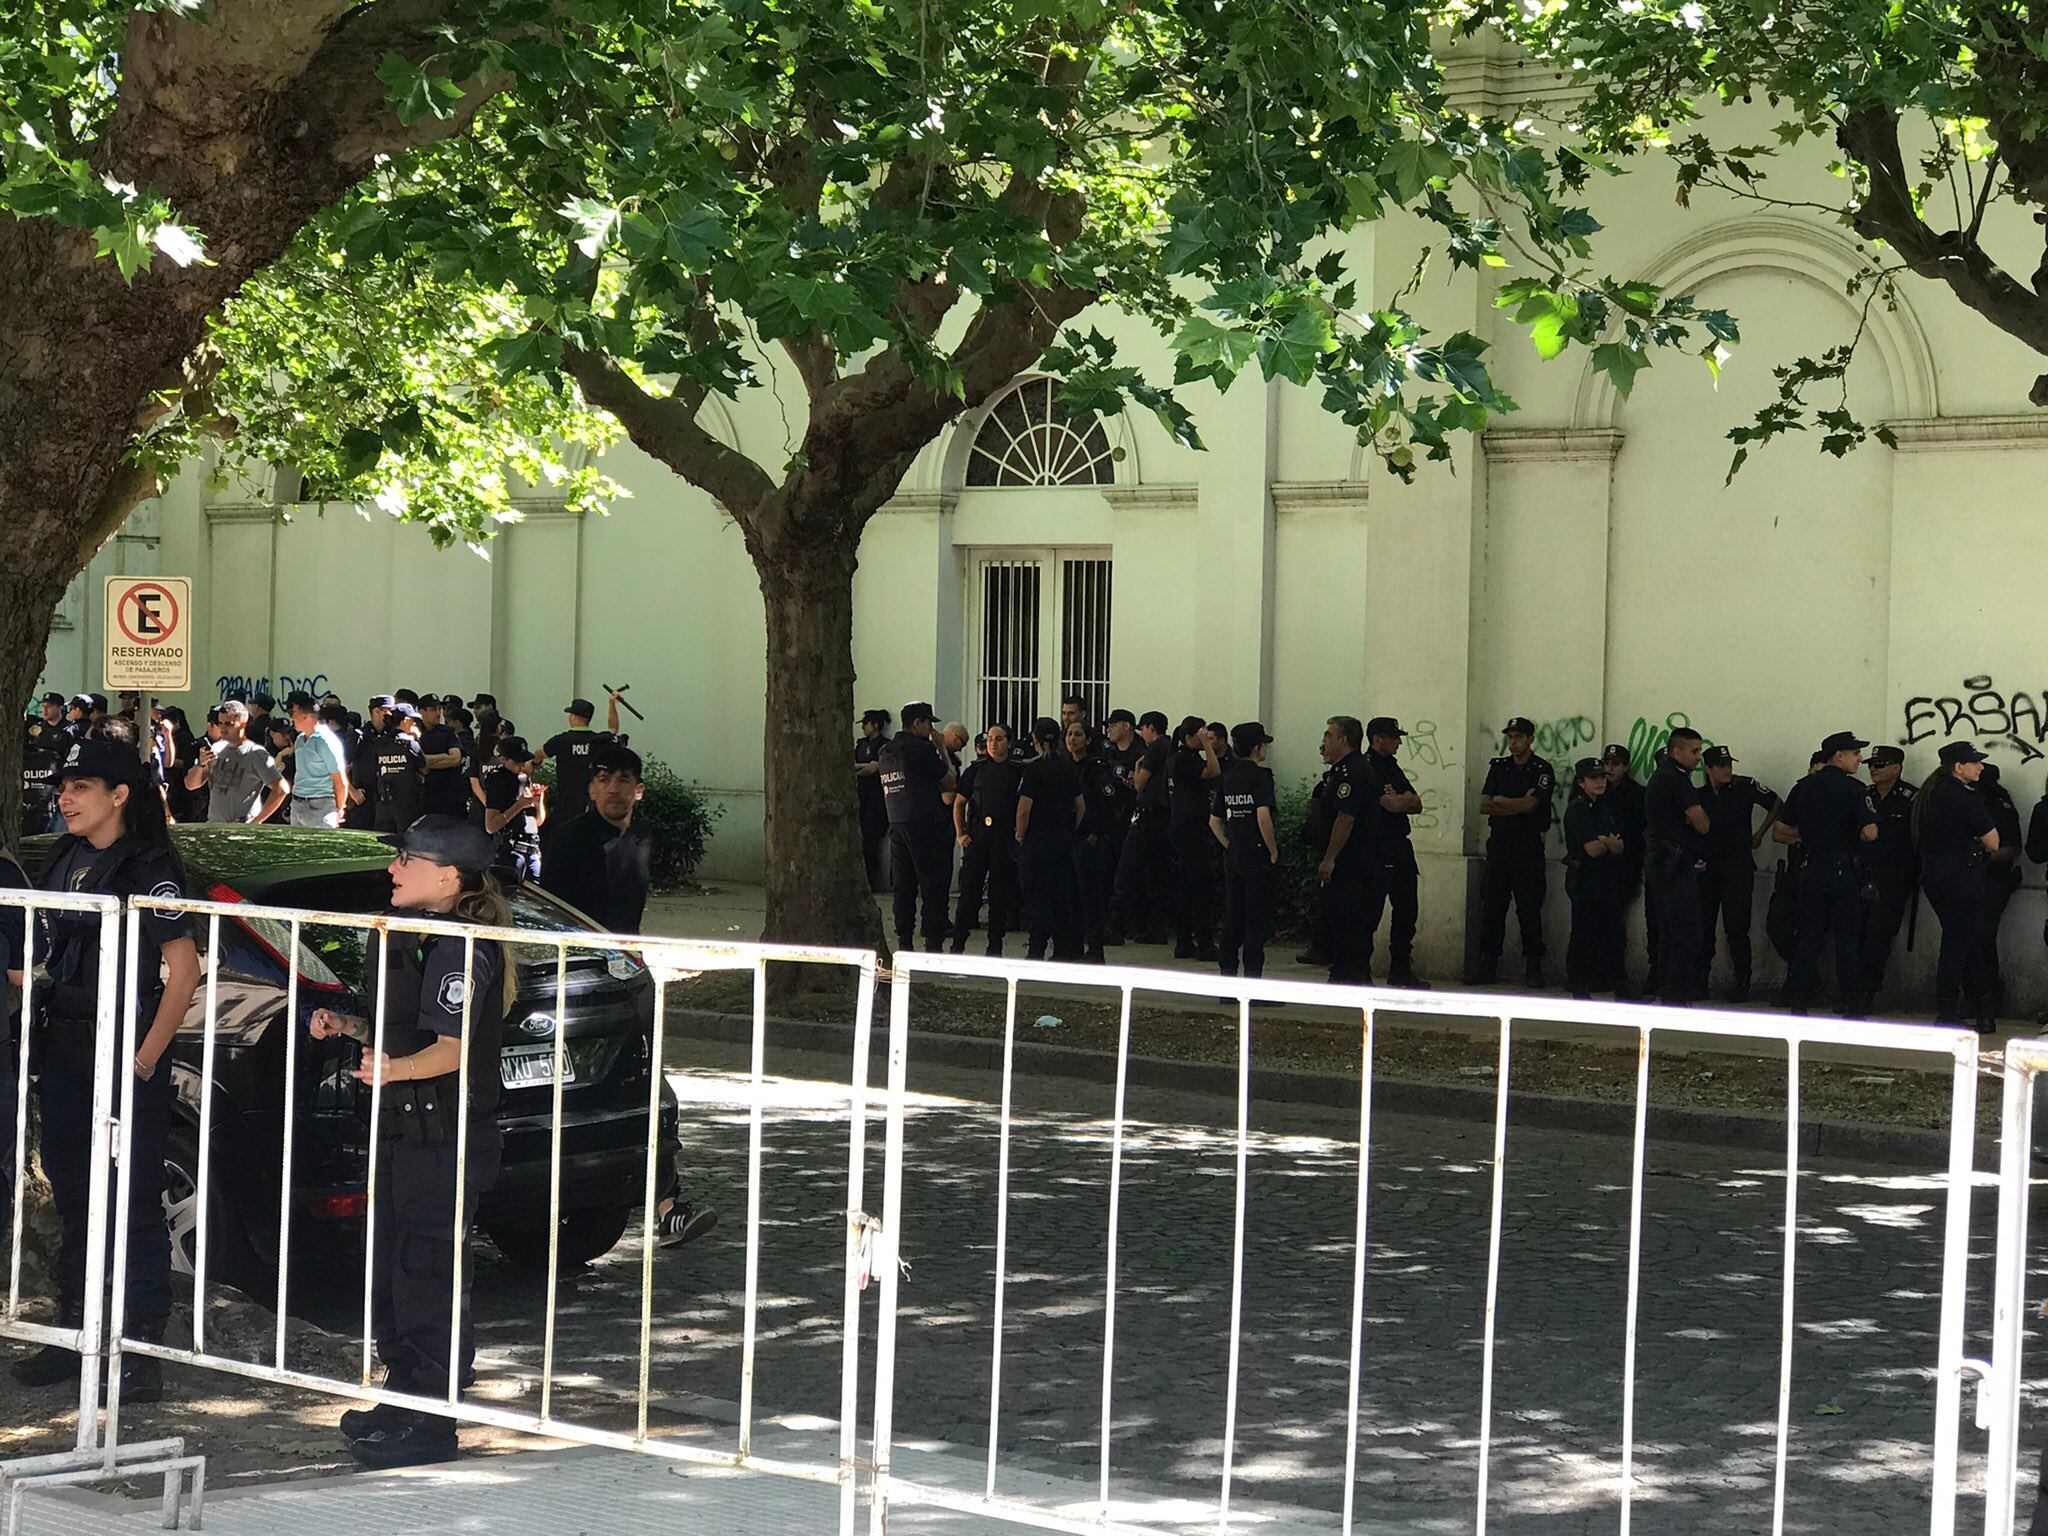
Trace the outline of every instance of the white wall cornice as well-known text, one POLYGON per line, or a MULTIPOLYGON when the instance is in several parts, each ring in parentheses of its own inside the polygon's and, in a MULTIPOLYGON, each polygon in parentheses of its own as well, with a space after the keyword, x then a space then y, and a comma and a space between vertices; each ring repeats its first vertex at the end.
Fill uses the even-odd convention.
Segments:
POLYGON ((2037 451, 2048 448, 2048 413, 2019 415, 1994 415, 1901 419, 1887 423, 1901 452, 1996 451, 2037 451))
POLYGON ((1369 482, 1362 480, 1275 482, 1270 487, 1276 513, 1280 514, 1334 507, 1352 507, 1363 509, 1369 501, 1369 482))
POLYGON ((1199 486, 1194 484, 1138 484, 1101 487, 1101 492, 1112 508, 1118 511, 1193 511, 1198 510, 1200 495, 1199 486))
POLYGON ((900 490, 878 509, 879 514, 943 514, 953 512, 960 496, 957 490, 900 490))
POLYGON ((1488 463, 1528 463, 1597 462, 1610 463, 1618 454, 1626 438, 1625 432, 1612 428, 1509 427, 1488 429, 1480 438, 1488 463))

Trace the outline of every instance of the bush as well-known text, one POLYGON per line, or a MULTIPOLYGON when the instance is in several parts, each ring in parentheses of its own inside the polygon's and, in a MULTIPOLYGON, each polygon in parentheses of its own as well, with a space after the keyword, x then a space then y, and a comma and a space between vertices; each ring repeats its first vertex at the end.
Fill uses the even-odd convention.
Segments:
MULTIPOLYGON (((651 889, 659 893, 675 892, 691 884, 705 851, 712 825, 724 813, 724 806, 711 804, 697 787, 681 778, 663 761, 643 756, 644 796, 635 820, 648 834, 652 843, 651 889)), ((556 766, 552 761, 535 770, 534 781, 554 786, 556 766)))
POLYGON ((1308 940, 1318 891, 1316 872, 1318 856, 1307 837, 1306 828, 1314 781, 1304 780, 1290 787, 1276 786, 1275 831, 1281 857, 1274 888, 1274 935, 1292 940, 1308 940))

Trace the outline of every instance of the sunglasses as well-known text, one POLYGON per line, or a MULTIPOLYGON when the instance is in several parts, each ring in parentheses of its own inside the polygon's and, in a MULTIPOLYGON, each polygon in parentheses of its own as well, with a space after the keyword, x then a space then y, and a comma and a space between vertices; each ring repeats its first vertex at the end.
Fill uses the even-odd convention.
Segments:
POLYGON ((397 853, 396 862, 402 866, 409 866, 415 863, 440 868, 454 867, 443 862, 409 850, 401 850, 397 853))

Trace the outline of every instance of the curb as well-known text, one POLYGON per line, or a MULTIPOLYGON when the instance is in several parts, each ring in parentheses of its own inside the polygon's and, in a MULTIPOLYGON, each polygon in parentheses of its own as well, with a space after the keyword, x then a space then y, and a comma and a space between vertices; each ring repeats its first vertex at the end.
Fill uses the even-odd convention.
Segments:
MULTIPOLYGON (((1951 1137, 1943 1130, 1802 1119, 1797 1140, 1800 1159, 1827 1158, 1946 1171, 1951 1137)), ((1651 1139, 1727 1146, 1783 1160, 1787 1141, 1784 1117, 1742 1111, 1660 1107, 1651 1105, 1646 1130, 1651 1139)), ((1513 1091, 1510 1095, 1511 1123, 1632 1138, 1635 1118, 1632 1103, 1513 1091)), ((1495 1089, 1375 1076, 1375 1109, 1492 1123, 1498 1107, 1495 1089)), ((1254 1068, 1250 1076, 1253 1099, 1355 1109, 1359 1100, 1357 1077, 1280 1068, 1254 1068)), ((1231 1065, 1133 1056, 1127 1074, 1130 1085, 1235 1099, 1238 1073, 1231 1065)), ((1003 1043, 998 1039, 913 1030, 912 1068, 928 1065, 1001 1072, 1003 1043)), ((1038 1076, 1101 1079, 1111 1058, 1106 1052, 1019 1039, 1015 1046, 1015 1067, 1038 1076)), ((769 1016, 780 1045, 839 1053, 850 1048, 852 1025, 769 1016)), ((688 1020, 691 1034, 723 1043, 751 1042, 752 1017, 675 1008, 670 1017, 688 1020)), ((1973 1167, 1998 1167, 1997 1140, 1978 1136, 1973 1167)), ((886 1054, 886 1025, 878 1019, 872 1047, 886 1054)))

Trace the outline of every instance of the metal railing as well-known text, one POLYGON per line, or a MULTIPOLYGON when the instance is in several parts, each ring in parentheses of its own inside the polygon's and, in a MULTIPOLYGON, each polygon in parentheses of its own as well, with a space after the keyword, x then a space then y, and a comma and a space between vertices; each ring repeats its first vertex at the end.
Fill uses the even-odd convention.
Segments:
MULTIPOLYGON (((1499 1307, 1512 1055, 1517 1024, 1592 1026, 1630 1036, 1637 1049, 1617 1517, 1626 1536, 1635 1498, 1635 1402, 1650 1055, 1656 1035, 1688 1034, 1783 1045, 1787 1051, 1785 1189, 1772 1531, 1783 1536, 1785 1517, 1797 1270, 1801 1051, 1808 1046, 1869 1046, 1871 1029, 1862 1022, 1533 997, 1404 991, 1166 971, 904 952, 896 957, 890 1012, 881 1303, 875 1395, 871 1536, 883 1536, 891 1503, 931 1505, 1048 1530, 1140 1536, 1148 1528, 1113 1519, 1112 1480, 1119 1226, 1134 993, 1233 1001, 1237 1004, 1237 1099, 1230 1333, 1216 1511, 1219 1530, 1231 1525, 1243 1312, 1253 1003, 1347 1010, 1360 1018, 1359 1117, 1342 1529, 1354 1530, 1368 1253, 1375 1031, 1379 1014, 1493 1019, 1499 1030, 1483 1329, 1480 1425, 1473 1485, 1474 1530, 1488 1530, 1496 1324, 1499 1307), (1120 999, 1111 1127, 1096 1500, 1085 1516, 999 1491, 1001 1394, 1017 1000, 1019 984, 1111 992, 1120 999), (893 1466, 899 1261, 912 1239, 904 1219, 904 1140, 911 1001, 916 985, 944 977, 1004 983, 1007 991, 997 1152, 997 1217, 986 1469, 980 1493, 904 1477, 893 1466)), ((1956 1518, 1963 1353, 1979 1041, 1972 1031, 1887 1023, 1883 1046, 1946 1061, 1952 1074, 1932 1456, 1932 1536, 1951 1536, 1956 1518)), ((2008 1125, 2007 1147, 2024 1146, 2008 1125)))
MULTIPOLYGON (((854 1526, 859 1322, 857 1265, 872 1222, 862 1213, 868 1092, 867 1067, 877 957, 866 951, 495 927, 426 917, 351 914, 233 902, 137 897, 134 909, 204 923, 207 935, 200 995, 203 1019, 196 1089, 199 1111, 191 1346, 183 1349, 129 1331, 126 1303, 127 1245, 115 1251, 107 1413, 109 1466, 118 1437, 120 1363, 124 1355, 142 1355, 262 1381, 587 1444, 839 1486, 842 1533, 854 1526), (361 933, 367 962, 383 975, 394 935, 451 938, 463 945, 459 1084, 447 1388, 434 1398, 375 1385, 371 1294, 377 1260, 378 1161, 385 1153, 383 1093, 373 1093, 370 1110, 360 1370, 346 1378, 292 1365, 287 1347, 299 1058, 305 1039, 299 958, 307 928, 361 933), (770 964, 846 968, 857 978, 853 1066, 846 1094, 849 1113, 842 1410, 838 1460, 815 1463, 760 1455, 754 1451, 753 1394, 760 1259, 767 969, 770 964), (738 1444, 718 1451, 649 1432, 655 1230, 659 1194, 668 980, 721 970, 753 973, 745 1288, 738 1444), (634 1428, 629 1432, 565 1416, 556 1394, 556 1342, 571 954, 632 955, 650 974, 652 989, 645 1171, 640 1203, 641 1291, 634 1428), (472 999, 478 943, 507 945, 507 969, 516 973, 518 951, 553 950, 555 958, 549 1166, 548 1268, 538 1410, 524 1413, 464 1397, 460 1382, 462 1295, 466 1238, 460 1222, 469 1180, 472 999), (247 1361, 207 1347, 208 1304, 222 924, 231 922, 276 924, 286 971, 282 1162, 277 1220, 276 1335, 267 1361, 247 1361)), ((135 1076, 126 1072, 121 1095, 121 1175, 116 1192, 115 1229, 125 1233, 132 1195, 135 1076)), ((367 1048, 382 1053, 397 1021, 387 1017, 380 985, 367 1048)), ((131 928, 126 958, 128 998, 137 996, 138 933, 131 928)), ((133 1056, 139 1026, 133 1006, 125 1010, 128 1059, 133 1056)))
MULTIPOLYGON (((2005 1047, 2002 1082, 1998 1221, 1990 1362, 1970 1361, 1965 1366, 1980 1376, 1976 1423, 1990 1434, 1986 1478, 1986 1536, 2012 1536, 2017 1528, 2017 1509, 2022 1363, 2026 1329, 2029 1210, 2033 1176, 2036 1081, 2048 1068, 2048 1039, 2010 1040, 2005 1047)), ((2048 1499, 2048 1487, 2037 1496, 2048 1499)))

